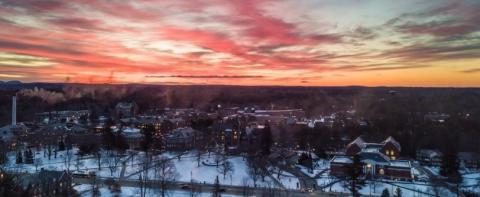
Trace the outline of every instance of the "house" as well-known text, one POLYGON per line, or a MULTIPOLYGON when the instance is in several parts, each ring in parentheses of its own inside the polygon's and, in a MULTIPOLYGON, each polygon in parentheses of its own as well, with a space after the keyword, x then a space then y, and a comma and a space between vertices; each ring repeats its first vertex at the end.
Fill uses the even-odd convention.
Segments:
POLYGON ((345 176, 348 168, 353 162, 353 157, 358 156, 362 165, 362 175, 369 176, 376 178, 384 178, 406 180, 412 180, 411 165, 410 161, 404 160, 398 160, 401 147, 399 143, 392 137, 389 137, 385 140, 379 143, 366 143, 360 136, 353 141, 347 145, 345 153, 347 155, 337 155, 332 158, 330 162, 330 173, 335 176, 345 176))
POLYGON ((394 160, 398 159, 400 155, 401 147, 399 143, 392 137, 390 136, 385 140, 379 143, 368 143, 364 141, 361 137, 356 138, 355 140, 348 144, 345 151, 346 155, 352 156, 357 154, 360 152, 379 152, 389 157, 389 159, 394 160))
POLYGON ((180 128, 173 131, 169 134, 164 137, 164 145, 167 150, 186 150, 194 148, 196 141, 201 139, 201 137, 198 131, 191 128, 192 127, 187 127, 185 128, 180 128))
MULTIPOLYGON (((124 136, 127 143, 131 149, 136 149, 134 148, 140 147, 141 142, 143 139, 143 134, 142 134, 140 129, 136 128, 128 127, 124 127, 126 128, 122 128, 121 134, 124 136)), ((117 130, 116 132, 118 132, 117 130)))
POLYGON ((74 196, 75 192, 72 186, 72 176, 66 171, 52 171, 41 169, 40 173, 34 174, 26 174, 19 176, 18 180, 19 184, 25 188, 28 192, 30 196, 74 196))
POLYGON ((441 163, 442 155, 443 155, 440 151, 436 150, 428 149, 423 149, 416 151, 416 160, 423 164, 428 165, 439 166, 441 163))
POLYGON ((459 152, 457 156, 460 164, 467 168, 476 169, 480 169, 480 155, 479 153, 471 152, 459 152))
POLYGON ((50 124, 55 123, 76 122, 86 122, 92 111, 88 110, 78 110, 76 111, 53 111, 37 113, 35 115, 35 122, 39 123, 50 124))

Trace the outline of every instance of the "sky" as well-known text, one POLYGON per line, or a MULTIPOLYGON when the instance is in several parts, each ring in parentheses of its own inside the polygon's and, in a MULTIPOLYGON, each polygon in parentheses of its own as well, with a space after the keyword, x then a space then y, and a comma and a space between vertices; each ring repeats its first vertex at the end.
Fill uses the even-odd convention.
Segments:
POLYGON ((24 82, 109 83, 260 85, 305 86, 344 86, 348 85, 381 86, 480 87, 480 0, 233 0, 67 0, 0 0, 0 81, 18 80, 24 82))

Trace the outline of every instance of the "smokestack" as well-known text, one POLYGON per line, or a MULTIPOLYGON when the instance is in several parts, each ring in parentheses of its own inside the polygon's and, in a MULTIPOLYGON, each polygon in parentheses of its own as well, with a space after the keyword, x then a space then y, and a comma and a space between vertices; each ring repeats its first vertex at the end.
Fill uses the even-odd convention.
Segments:
POLYGON ((12 126, 16 126, 16 96, 13 96, 12 99, 12 126))

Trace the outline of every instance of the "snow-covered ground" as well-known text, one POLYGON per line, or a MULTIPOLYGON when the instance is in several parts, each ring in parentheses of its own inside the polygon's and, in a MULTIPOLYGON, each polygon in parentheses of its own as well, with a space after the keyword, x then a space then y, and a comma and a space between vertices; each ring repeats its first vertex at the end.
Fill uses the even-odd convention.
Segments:
POLYGON ((102 152, 102 156, 100 158, 100 170, 99 167, 99 162, 98 158, 90 155, 81 157, 77 155, 78 149, 74 147, 72 150, 66 151, 58 151, 56 158, 53 152, 50 158, 50 160, 43 150, 37 151, 32 150, 34 154, 34 164, 28 164, 23 163, 19 164, 16 164, 16 153, 12 152, 8 153, 9 162, 5 166, 7 169, 15 171, 33 173, 40 171, 40 169, 61 171, 66 170, 72 171, 95 172, 97 176, 106 177, 119 177, 122 166, 121 161, 125 160, 127 156, 118 156, 116 160, 112 160, 113 157, 109 157, 106 152, 102 152))
POLYGON ((299 189, 300 185, 300 181, 297 177, 290 173, 285 171, 279 170, 279 169, 275 167, 271 167, 270 169, 273 173, 272 174, 272 178, 276 179, 279 182, 287 189, 299 189))
MULTIPOLYGON (((139 197, 141 193, 140 189, 136 187, 121 187, 121 195, 119 196, 126 197, 139 197)), ((91 189, 92 191, 92 186, 90 185, 78 185, 74 187, 77 190, 81 197, 88 197, 92 196, 91 189)), ((175 190, 177 191, 169 191, 167 192, 168 196, 183 197, 192 196, 191 192, 187 191, 179 191, 175 190)), ((100 196, 105 197, 109 197, 114 196, 115 193, 111 193, 113 192, 108 188, 106 187, 101 187, 100 189, 99 187, 100 195, 100 196)), ((159 196, 159 191, 155 189, 147 189, 145 197, 146 196, 159 196)), ((208 192, 204 192, 202 193, 195 193, 193 196, 200 197, 210 197, 212 194, 208 192)), ((239 196, 227 194, 222 194, 222 196, 227 197, 237 197, 239 196)))
POLYGON ((320 159, 321 160, 317 160, 314 165, 313 171, 310 169, 304 166, 300 165, 294 165, 299 169, 306 175, 313 178, 314 177, 318 176, 323 172, 324 172, 329 169, 330 165, 328 160, 320 159))
MULTIPOLYGON (((385 188, 388 190, 390 195, 392 196, 397 188, 400 188, 402 196, 428 196, 432 195, 435 196, 437 192, 439 196, 443 196, 447 197, 452 196, 457 196, 453 193, 448 190, 449 189, 439 187, 435 188, 428 184, 423 183, 411 182, 393 182, 387 181, 383 182, 375 181, 367 181, 363 187, 359 191, 360 194, 365 195, 369 195, 380 196, 385 188)), ((344 181, 336 182, 330 187, 326 187, 325 191, 350 193, 344 181)), ((324 181, 328 183, 328 179, 324 181)))
MULTIPOLYGON (((358 191, 364 195, 381 195, 384 189, 387 189, 391 196, 398 186, 403 194, 402 196, 428 196, 428 194, 448 197, 449 196, 456 196, 447 189, 442 187, 433 187, 430 183, 426 182, 408 182, 388 180, 380 180, 376 181, 367 181, 363 187, 358 191)), ((328 172, 323 175, 317 178, 317 183, 320 187, 325 186, 324 191, 331 192, 341 192, 348 193, 350 192, 344 182, 335 177, 329 176, 328 172)))
POLYGON ((461 184, 462 190, 467 190, 475 193, 480 194, 480 171, 470 171, 470 169, 467 173, 467 171, 461 171, 462 176, 463 180, 461 184))
MULTIPOLYGON (((206 160, 213 160, 213 154, 211 154, 209 158, 208 154, 203 154, 199 165, 195 151, 190 151, 180 156, 169 153, 162 154, 162 156, 170 158, 175 167, 176 174, 175 179, 177 181, 188 182, 192 181, 203 183, 208 183, 213 184, 217 176, 218 176, 220 184, 225 185, 231 185, 242 186, 246 184, 253 187, 253 180, 248 173, 249 170, 247 165, 247 161, 243 157, 237 156, 228 157, 227 159, 232 165, 232 171, 224 175, 221 169, 221 165, 217 166, 213 165, 204 165, 204 163, 212 163, 206 160)), ((140 173, 137 173, 143 169, 142 164, 134 165, 127 164, 125 176, 131 179, 138 179, 140 173)), ((263 182, 261 178, 257 181, 257 187, 275 187, 274 183, 268 176, 263 182)), ((149 168, 147 173, 142 174, 149 174, 149 179, 155 179, 153 171, 153 168, 149 168)), ((142 161, 141 156, 136 156, 135 161, 142 161)))
POLYGON ((433 173, 433 174, 438 175, 440 174, 440 167, 438 166, 425 166, 425 168, 433 173))

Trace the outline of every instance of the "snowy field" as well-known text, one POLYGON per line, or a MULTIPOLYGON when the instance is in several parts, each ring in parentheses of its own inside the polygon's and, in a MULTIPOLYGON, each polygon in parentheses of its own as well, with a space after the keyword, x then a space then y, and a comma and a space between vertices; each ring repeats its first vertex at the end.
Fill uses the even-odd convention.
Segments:
MULTIPOLYGON (((218 167, 214 165, 205 165, 213 162, 210 161, 214 160, 214 155, 202 154, 199 165, 195 151, 190 151, 180 156, 172 153, 166 153, 162 154, 163 157, 170 158, 171 162, 174 164, 176 173, 175 179, 176 181, 187 182, 194 181, 196 182, 213 184, 217 176, 218 176, 220 184, 225 185, 230 185, 241 186, 246 185, 253 186, 253 180, 248 173, 249 169, 248 168, 246 159, 239 156, 227 157, 227 159, 232 165, 232 171, 228 173, 224 176, 220 164, 218 167)), ((137 165, 127 165, 125 176, 130 179, 138 179, 140 174, 147 174, 150 179, 155 179, 154 174, 154 167, 148 169, 148 173, 137 173, 143 170, 142 164, 137 165)), ((256 182, 257 187, 278 187, 270 177, 265 177, 264 182, 261 178, 256 182)), ((136 155, 134 161, 142 161, 142 155, 136 155)), ((155 161, 154 157, 153 161, 155 161)))
MULTIPOLYGON (((254 182, 250 174, 246 159, 239 156, 230 156, 225 159, 232 164, 232 170, 224 176, 220 164, 219 166, 213 165, 214 155, 202 154, 200 160, 200 164, 198 164, 197 155, 195 151, 182 153, 174 152, 167 152, 160 155, 151 155, 147 160, 144 152, 128 152, 122 155, 114 156, 106 151, 102 151, 100 159, 95 156, 89 155, 81 157, 77 155, 78 149, 75 148, 69 151, 58 151, 56 157, 52 154, 50 160, 44 150, 37 151, 33 150, 34 154, 34 164, 16 164, 16 152, 8 152, 9 162, 4 166, 11 171, 33 173, 38 172, 42 169, 59 171, 68 170, 76 173, 80 172, 82 173, 93 172, 99 177, 107 177, 139 180, 140 175, 147 176, 149 180, 155 179, 154 167, 152 167, 159 158, 165 158, 169 160, 173 163, 175 171, 174 181, 188 182, 192 181, 213 184, 218 175, 220 184, 240 186, 247 185, 253 187, 254 182), (145 165, 148 160, 150 165, 145 165)), ((291 174, 282 171, 280 175, 273 173, 271 176, 267 176, 263 179, 259 177, 256 182, 256 187, 270 187, 296 189, 299 180, 291 174)))
POLYGON ((32 150, 34 153, 34 164, 26 164, 24 163, 16 164, 16 153, 12 152, 8 153, 9 162, 4 166, 11 171, 34 173, 40 171, 42 168, 46 170, 53 170, 60 171, 67 170, 75 172, 81 171, 84 172, 95 172, 97 176, 106 177, 119 177, 122 166, 121 161, 125 160, 127 156, 118 156, 117 159, 111 159, 114 157, 109 157, 107 153, 102 151, 100 160, 96 157, 88 155, 83 157, 76 155, 79 149, 73 148, 72 150, 66 151, 58 151, 56 157, 52 154, 49 160, 48 154, 44 154, 44 150, 36 151, 32 150), (100 162, 100 168, 98 167, 100 162))

